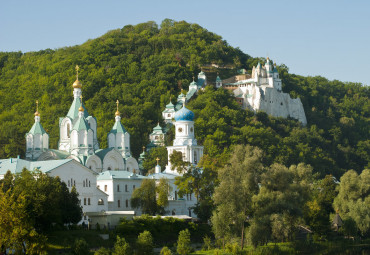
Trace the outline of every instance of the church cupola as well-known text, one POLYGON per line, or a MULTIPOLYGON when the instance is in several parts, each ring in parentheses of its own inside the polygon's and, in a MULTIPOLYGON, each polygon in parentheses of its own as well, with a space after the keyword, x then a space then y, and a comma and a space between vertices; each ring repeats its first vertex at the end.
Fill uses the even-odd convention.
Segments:
POLYGON ((82 83, 80 82, 78 78, 78 73, 79 67, 77 64, 75 68, 76 70, 76 80, 73 84, 73 92, 74 98, 78 98, 80 97, 82 93, 81 91, 82 87, 82 83))
POLYGON ((152 144, 156 146, 164 146, 164 135, 165 135, 163 131, 161 125, 160 127, 159 122, 156 127, 153 128, 153 132, 149 135, 149 139, 151 143, 152 144))
POLYGON ((30 130, 26 135, 26 159, 31 160, 37 160, 38 157, 45 151, 49 149, 49 136, 46 132, 42 126, 40 122, 40 115, 38 111, 38 101, 36 101, 36 111, 34 115, 35 122, 30 130))
POLYGON ((221 78, 220 78, 218 73, 217 72, 217 76, 215 84, 216 88, 218 88, 222 87, 222 82, 221 78))
POLYGON ((272 76, 273 68, 273 67, 269 58, 270 57, 267 57, 265 66, 267 75, 268 77, 272 76))
POLYGON ((113 127, 109 133, 108 134, 108 147, 117 149, 122 155, 125 159, 125 157, 129 157, 131 156, 130 147, 130 135, 126 130, 122 124, 119 109, 119 101, 117 100, 116 102, 117 106, 117 110, 115 114, 115 123, 113 127))
POLYGON ((205 87, 207 84, 207 80, 206 75, 201 69, 201 71, 198 75, 198 81, 197 83, 200 88, 205 87))
POLYGON ((175 107, 172 103, 171 101, 172 97, 171 98, 169 104, 167 104, 165 109, 162 113, 162 116, 166 124, 167 123, 172 123, 172 119, 174 118, 175 111, 175 107))
POLYGON ((85 156, 92 155, 94 151, 93 145, 94 141, 94 133, 84 115, 84 107, 82 107, 82 95, 80 99, 81 101, 81 105, 79 108, 78 116, 73 125, 72 129, 70 133, 71 145, 70 149, 72 155, 81 156, 85 156))

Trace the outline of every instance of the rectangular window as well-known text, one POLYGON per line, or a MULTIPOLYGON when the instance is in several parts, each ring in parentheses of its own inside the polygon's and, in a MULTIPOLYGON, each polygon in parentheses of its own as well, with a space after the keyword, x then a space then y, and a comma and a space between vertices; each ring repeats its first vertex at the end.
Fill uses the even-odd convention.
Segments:
POLYGON ((88 205, 92 204, 90 202, 90 198, 88 198, 88 205))
POLYGON ((135 189, 135 185, 133 185, 133 192, 135 189))
POLYGON ((126 183, 125 187, 125 191, 128 192, 128 187, 126 183))
POLYGON ((106 193, 107 189, 107 185, 104 186, 104 190, 106 193))
POLYGON ((128 200, 126 200, 126 208, 128 208, 128 200))
POLYGON ((118 207, 120 207, 120 200, 116 201, 118 202, 118 207))
POLYGON ((84 198, 84 205, 86 205, 86 198, 84 198))
POLYGON ((121 186, 117 185, 117 192, 120 192, 120 187, 121 186))

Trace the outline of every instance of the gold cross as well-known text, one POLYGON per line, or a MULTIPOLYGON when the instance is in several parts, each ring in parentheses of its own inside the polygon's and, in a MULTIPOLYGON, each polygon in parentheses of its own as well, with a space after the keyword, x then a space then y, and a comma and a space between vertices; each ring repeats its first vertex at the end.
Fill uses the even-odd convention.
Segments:
POLYGON ((160 159, 158 157, 156 158, 157 164, 157 166, 160 159))
POLYGON ((38 105, 39 101, 37 99, 36 101, 36 111, 38 111, 38 105))
POLYGON ((78 75, 79 67, 77 64, 75 68, 76 70, 76 78, 78 81, 78 75))
POLYGON ((119 100, 116 101, 117 106, 117 110, 118 112, 119 100))

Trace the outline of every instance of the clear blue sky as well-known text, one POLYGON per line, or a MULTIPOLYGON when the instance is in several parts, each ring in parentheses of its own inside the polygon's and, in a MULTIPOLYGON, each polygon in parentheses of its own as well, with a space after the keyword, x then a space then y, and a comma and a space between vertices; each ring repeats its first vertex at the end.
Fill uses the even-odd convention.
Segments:
POLYGON ((135 24, 152 20, 160 24, 163 19, 168 18, 196 23, 211 31, 221 35, 231 45, 254 57, 266 57, 267 55, 279 64, 283 63, 287 65, 292 73, 308 76, 318 75, 343 81, 361 82, 370 86, 370 1, 366 0, 304 0, 275 0, 255 1, 243 0, 238 1, 228 0, 156 0, 130 0, 57 0, 7 0, 0 3, 0 51, 37 51, 43 49, 77 45, 102 35, 109 30, 120 28, 128 24, 135 24))

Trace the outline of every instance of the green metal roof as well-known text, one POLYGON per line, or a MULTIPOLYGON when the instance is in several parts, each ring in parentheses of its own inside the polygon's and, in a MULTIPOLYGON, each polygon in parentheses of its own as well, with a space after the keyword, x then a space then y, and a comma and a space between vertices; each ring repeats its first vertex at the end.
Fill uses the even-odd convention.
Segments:
POLYGON ((197 82, 194 81, 189 84, 191 85, 198 85, 197 82))
POLYGON ((166 105, 166 108, 170 109, 174 109, 174 106, 170 100, 170 103, 166 105))
POLYGON ((120 121, 116 121, 110 132, 111 133, 127 133, 126 129, 124 127, 121 123, 120 121))
MULTIPOLYGON (((78 117, 79 109, 81 105, 81 99, 79 98, 74 98, 74 99, 70 108, 67 114, 67 117, 71 117, 69 118, 74 119, 77 117, 78 117)), ((86 119, 89 115, 88 111, 87 110, 83 104, 82 105, 83 109, 84 107, 84 116, 86 119)))
POLYGON ((5 174, 9 169, 11 173, 16 174, 14 173, 19 173, 25 168, 32 171, 33 170, 37 169, 45 173, 46 173, 56 168, 73 160, 73 159, 56 160, 40 161, 29 161, 17 158, 11 158, 7 159, 4 159, 0 160, 0 174, 5 174))
POLYGON ((28 134, 33 134, 33 135, 37 134, 41 134, 42 135, 46 133, 46 132, 42 126, 40 122, 35 122, 31 128, 28 134))
POLYGON ((156 127, 153 128, 153 131, 158 131, 163 132, 162 129, 162 128, 159 124, 159 122, 156 127))
POLYGON ((77 121, 74 124, 72 130, 78 130, 76 131, 85 130, 89 130, 90 128, 89 124, 88 123, 85 118, 86 117, 78 117, 77 121))
POLYGON ((222 81, 219 76, 217 76, 216 81, 217 82, 222 81))
POLYGON ((96 151, 95 150, 95 155, 96 155, 102 160, 103 160, 106 154, 112 150, 114 150, 114 149, 112 146, 111 148, 101 149, 100 149, 96 151))

